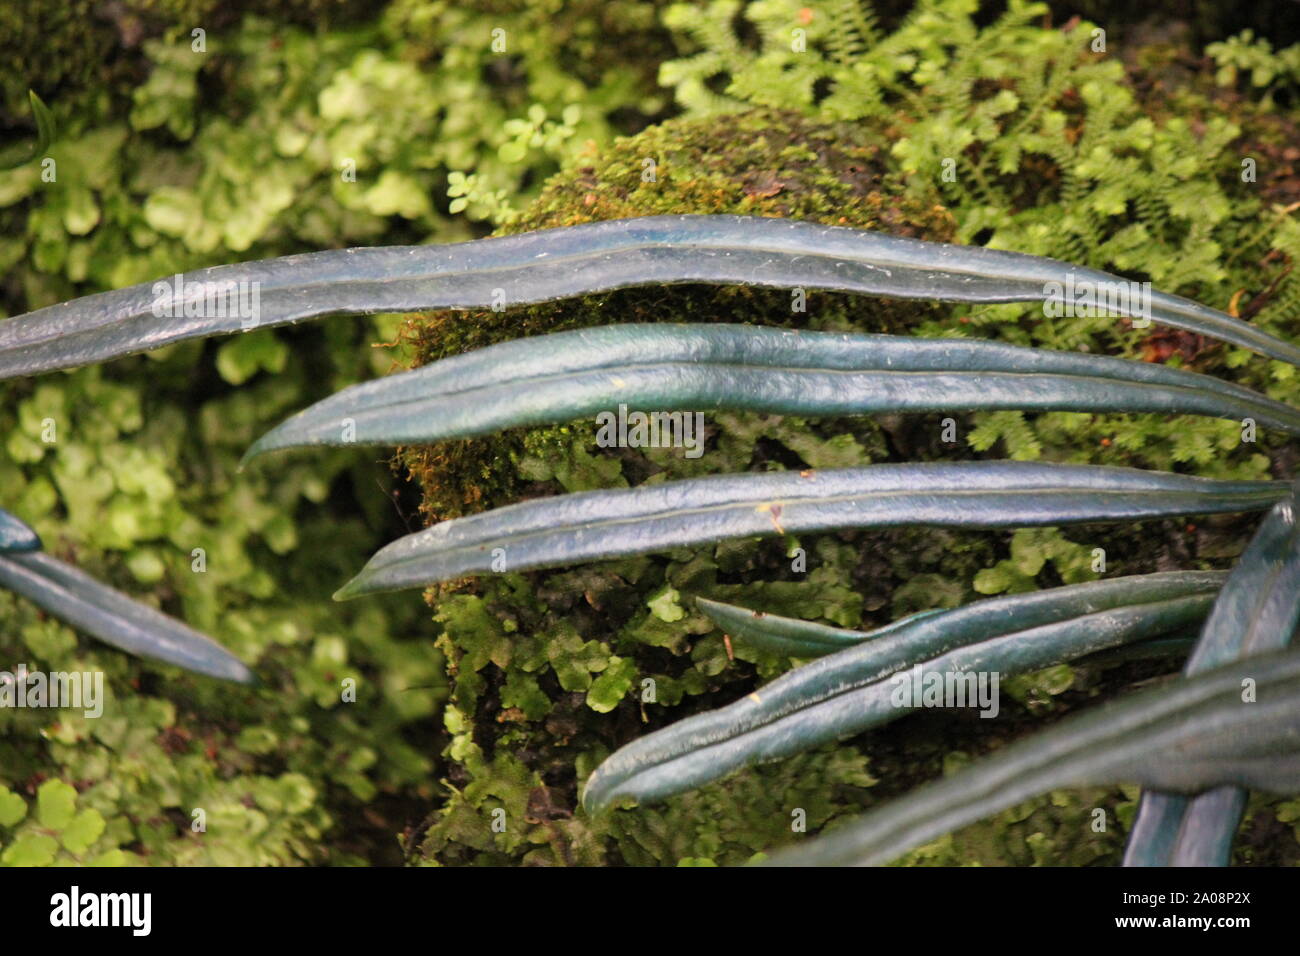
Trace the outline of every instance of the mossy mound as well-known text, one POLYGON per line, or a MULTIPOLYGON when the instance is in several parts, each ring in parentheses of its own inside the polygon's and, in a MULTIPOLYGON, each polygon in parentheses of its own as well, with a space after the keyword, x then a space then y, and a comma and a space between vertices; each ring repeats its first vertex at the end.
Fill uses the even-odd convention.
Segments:
MULTIPOLYGON (((869 627, 912 609, 969 601, 973 577, 1000 557, 996 536, 928 529, 903 529, 870 535, 853 533, 735 542, 552 572, 492 575, 430 593, 453 688, 446 714, 449 800, 406 845, 414 858, 438 863, 737 863, 791 838, 792 821, 805 820, 809 832, 939 772, 953 752, 981 752, 997 743, 979 720, 921 721, 873 734, 868 748, 829 748, 740 774, 657 807, 589 819, 576 805, 580 784, 604 755, 637 736, 700 710, 725 704, 788 668, 790 662, 731 644, 694 610, 692 597, 707 596, 795 616, 869 627)), ((607 219, 666 213, 730 213, 805 219, 939 240, 951 238, 954 220, 930 193, 901 181, 888 162, 883 132, 864 125, 819 124, 787 111, 758 110, 700 120, 669 122, 622 141, 550 181, 526 216, 502 232, 519 232, 607 219)), ((595 448, 593 423, 582 422, 402 452, 401 459, 422 485, 426 513, 440 519, 539 495, 761 469, 857 466, 875 461, 963 457, 962 446, 942 443, 937 416, 907 422, 717 414, 709 417, 706 454, 694 461, 673 450, 595 448)), ((496 312, 438 313, 412 318, 405 331, 421 363, 508 339, 582 326, 628 321, 712 321, 905 333, 918 322, 946 315, 944 307, 814 293, 805 312, 792 312, 789 291, 674 285, 496 312)), ((1073 826, 1084 813, 1076 803, 1061 810, 1044 800, 926 857, 941 860, 972 854, 991 862, 1033 862, 1025 837, 1073 826)), ((1068 853, 1077 863, 1115 858, 1120 848, 1115 832, 1083 839, 1068 853)), ((1000 727, 1030 729, 1037 704, 1029 681, 1022 713, 1000 727)))
MULTIPOLYGON (((734 214, 798 219, 944 241, 953 237, 954 221, 932 194, 909 192, 890 168, 881 135, 859 125, 815 123, 796 113, 763 109, 702 120, 672 120, 617 142, 590 161, 551 179, 526 215, 497 234, 511 234, 605 220, 671 213, 734 214)), ((901 332, 940 311, 926 303, 894 302, 818 293, 806 312, 792 312, 791 293, 785 290, 684 285, 630 290, 503 311, 439 312, 417 317, 405 329, 419 364, 503 341, 578 327, 621 322, 689 321, 901 332)), ((530 443, 551 443, 565 431, 516 432, 491 441, 460 442, 406 451, 403 462, 423 485, 425 513, 440 520, 514 497, 523 491, 516 465, 530 443)))
MULTIPOLYGON (((1091 578, 1092 547, 1103 542, 1112 574, 1206 565, 1205 535, 1225 543, 1216 556, 1231 557, 1249 535, 1249 519, 1224 518, 1195 525, 1178 522, 1061 531, 1044 528, 1003 535, 912 529, 733 542, 551 572, 495 575, 437 589, 429 594, 453 688, 445 715, 448 800, 406 844, 413 859, 441 863, 736 863, 792 839, 792 817, 813 832, 1038 728, 1045 714, 1058 714, 1172 669, 1163 663, 1055 668, 1008 682, 997 727, 962 714, 922 715, 835 746, 741 773, 662 805, 591 819, 577 806, 580 784, 605 755, 635 737, 699 711, 728 703, 789 668, 791 662, 731 644, 694 610, 693 597, 706 596, 791 616, 870 628, 916 609, 962 604, 983 595, 1091 578)), ((730 213, 803 219, 939 240, 953 236, 954 219, 922 183, 903 179, 889 161, 887 128, 817 122, 801 114, 767 108, 663 124, 621 141, 551 180, 526 215, 502 234, 662 213, 730 213)), ((398 459, 421 486, 425 516, 439 520, 539 495, 745 471, 856 466, 873 462, 967 458, 970 445, 942 441, 939 417, 811 420, 777 416, 710 415, 705 456, 693 461, 672 450, 596 449, 592 422, 515 431, 485 439, 403 450, 398 459)), ((675 285, 491 312, 441 312, 411 318, 404 333, 420 364, 497 342, 569 328, 628 321, 713 321, 899 333, 962 319, 958 308, 816 293, 804 312, 792 312, 788 291, 675 285)), ((1137 792, 1116 788, 1046 796, 953 835, 908 857, 913 863, 1117 863, 1137 792), (1104 809, 1107 828, 1095 830, 1096 808, 1104 809)), ((1074 459, 1109 464, 1108 440, 1074 459)))

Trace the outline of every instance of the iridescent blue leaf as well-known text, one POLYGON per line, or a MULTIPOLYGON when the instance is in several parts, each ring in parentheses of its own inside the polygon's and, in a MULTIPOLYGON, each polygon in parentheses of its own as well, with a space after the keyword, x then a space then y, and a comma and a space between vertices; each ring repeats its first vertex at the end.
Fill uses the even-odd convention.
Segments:
MULTIPOLYGON (((981 303, 1004 302, 1074 303, 1069 288, 1130 289, 1132 284, 1104 272, 1016 252, 942 244, 778 218, 683 215, 614 220, 452 245, 346 249, 214 267, 48 307, 0 323, 0 379, 81 365, 193 338, 273 326, 333 313, 407 312, 445 308, 483 308, 533 303, 634 286, 699 283, 818 289, 902 298, 981 303)), ((1147 296, 1108 297, 1116 313, 1214 337, 1292 364, 1300 364, 1300 349, 1224 313, 1173 295, 1153 291, 1147 296)))

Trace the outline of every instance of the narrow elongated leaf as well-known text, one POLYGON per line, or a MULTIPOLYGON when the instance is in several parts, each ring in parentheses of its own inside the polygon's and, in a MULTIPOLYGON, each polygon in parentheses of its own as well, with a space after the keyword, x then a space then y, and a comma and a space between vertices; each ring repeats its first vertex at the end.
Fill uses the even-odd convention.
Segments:
POLYGON ((773 653, 809 659, 826 656, 870 640, 877 640, 911 626, 922 618, 948 613, 942 609, 918 612, 868 632, 838 628, 807 621, 776 616, 698 597, 696 604, 717 626, 731 637, 773 653))
POLYGON ((834 865, 883 863, 944 834, 1055 789, 1132 782, 1169 792, 1191 794, 1230 784, 1282 795, 1300 791, 1300 651, 1293 650, 1256 657, 1169 683, 1072 716, 953 775, 927 785, 803 846, 777 854, 768 862, 774 865, 834 865), (1254 681, 1256 702, 1243 701, 1243 680, 1254 681))
MULTIPOLYGON (((1015 252, 949 245, 785 219, 686 215, 614 220, 452 245, 348 249, 217 267, 52 306, 0 323, 0 378, 81 365, 193 338, 282 324, 331 313, 407 312, 439 308, 488 308, 500 303, 525 304, 633 286, 688 282, 808 288, 905 298, 968 302, 1074 302, 1069 289, 1128 289, 1131 284, 1103 272, 1015 252)), ((1226 314, 1184 298, 1156 292, 1144 299, 1103 295, 1118 314, 1153 318, 1156 322, 1217 338, 1298 365, 1300 349, 1226 314)))
POLYGON ((0 151, 0 170, 8 170, 27 164, 47 151, 55 136, 55 124, 52 114, 44 103, 34 91, 29 90, 29 97, 37 130, 37 139, 31 144, 17 144, 0 151))
MULTIPOLYGON (((808 660, 826 656, 870 640, 876 640, 913 625, 922 618, 950 613, 943 609, 922 611, 868 632, 832 627, 812 622, 775 616, 697 598, 701 610, 732 638, 775 654, 808 660)), ((1177 634, 1153 638, 1104 650, 1088 655, 1085 662, 1108 663, 1129 660, 1162 659, 1172 657, 1185 658, 1196 642, 1200 627, 1177 634)))
POLYGON ((1144 660, 1159 660, 1172 658, 1185 659, 1195 644, 1199 633, 1199 627, 1194 627, 1172 635, 1153 638, 1127 645, 1101 651, 1080 661, 1081 664, 1111 664, 1125 661, 1144 660))
MULTIPOLYGON (((896 696, 900 680, 912 680, 909 668, 921 668, 917 676, 966 672, 1022 673, 1158 635, 1179 631, 1203 618, 1225 576, 1217 572, 1177 572, 1086 583, 976 602, 964 607, 904 620, 854 646, 796 669, 732 705, 691 717, 630 743, 608 758, 592 775, 583 794, 584 805, 595 811, 627 796, 644 803, 697 787, 745 766, 790 755, 897 719, 914 709, 896 696)), ((756 634, 791 636, 805 641, 817 626, 701 599, 698 606, 725 632, 744 639, 756 634)))
POLYGON ((35 531, 15 516, 0 509, 0 553, 38 550, 41 546, 41 542, 35 531))
POLYGON ((439 524, 402 538, 381 549, 336 596, 340 600, 374 592, 420 586, 489 571, 518 571, 663 550, 730 538, 839 529, 920 525, 978 528, 1023 527, 1267 509, 1287 492, 1286 482, 1223 481, 1122 468, 1000 461, 950 463, 884 464, 855 469, 730 475, 538 499, 439 524))
POLYGON ((166 662, 198 673, 242 683, 255 683, 255 678, 249 668, 213 640, 160 612, 138 603, 76 569, 41 552, 0 554, 0 586, 16 592, 69 624, 129 653, 166 662))
POLYGON ((623 405, 661 411, 745 410, 781 414, 828 415, 987 409, 1035 409, 1101 413, 1128 412, 1189 413, 1255 421, 1293 434, 1300 433, 1300 411, 1216 378, 1151 364, 1098 356, 1024 348, 980 341, 790 331, 748 326, 630 324, 564 332, 505 343, 344 390, 287 420, 255 443, 244 460, 274 449, 305 445, 384 444, 427 442, 485 434, 507 427, 569 421, 623 405))
MULTIPOLYGON (((1275 505, 1234 567, 1184 671, 1189 676, 1258 653, 1279 649, 1289 643, 1300 623, 1300 537, 1297 533, 1294 497, 1275 505)), ((1229 861, 1232 843, 1246 805, 1247 793, 1237 788, 1223 788, 1192 798, 1171 794, 1144 792, 1125 853, 1126 866, 1225 866, 1229 861)))

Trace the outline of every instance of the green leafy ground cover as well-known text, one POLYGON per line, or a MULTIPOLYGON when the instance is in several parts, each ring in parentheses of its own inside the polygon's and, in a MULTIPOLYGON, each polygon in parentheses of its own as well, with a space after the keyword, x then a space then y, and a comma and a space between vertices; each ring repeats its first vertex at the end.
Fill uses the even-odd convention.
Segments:
MULTIPOLYGON (((0 505, 31 521, 55 553, 211 633, 259 670, 263 688, 238 690, 121 657, 0 593, 0 660, 47 670, 105 670, 111 701, 98 721, 67 712, 0 710, 0 862, 587 864, 730 864, 885 799, 1103 694, 1170 671, 1155 664, 1056 669, 1011 681, 1001 721, 924 713, 855 741, 751 771, 656 807, 589 819, 577 807, 578 785, 613 747, 684 715, 731 701, 791 665, 726 641, 690 603, 697 594, 843 626, 869 626, 915 610, 1090 578, 1103 547, 1107 574, 1226 565, 1246 543, 1252 520, 976 534, 913 530, 743 542, 537 574, 496 576, 431 592, 334 605, 328 596, 377 546, 422 523, 540 494, 756 469, 838 467, 878 461, 998 457, 1118 464, 1240 479, 1292 473, 1296 456, 1278 437, 1243 444, 1235 423, 1186 418, 1000 413, 959 416, 950 442, 938 416, 827 421, 713 414, 702 459, 667 450, 596 449, 592 422, 400 452, 394 472, 372 451, 278 457, 239 475, 234 466, 248 443, 291 411, 362 378, 519 335, 590 324, 680 318, 987 338, 1169 361, 1300 402, 1294 369, 1231 349, 1096 318, 1048 318, 1022 305, 959 309, 812 294, 800 313, 786 291, 679 288, 632 291, 505 312, 345 319, 186 345, 100 367, 0 385, 0 505)), ((1043 5, 1016 4, 999 20, 960 0, 924 3, 913 16, 848 3, 573 4, 394 2, 376 14, 305 2, 271 19, 226 16, 195 0, 193 10, 128 3, 143 31, 116 78, 68 69, 56 77, 56 182, 34 164, 0 176, 0 300, 9 313, 218 262, 356 244, 437 241, 658 212, 729 212, 796 217, 1071 258, 1228 308, 1283 337, 1300 338, 1300 237, 1295 54, 1243 36, 1201 53, 1168 38, 1137 44, 1128 30, 1094 53, 1092 23, 1047 23, 1043 5), (206 54, 194 52, 190 26, 211 17, 206 54)), ((1123 789, 1054 794, 956 834, 910 857, 915 863, 1117 863, 1136 793, 1123 789)), ((1239 862, 1295 862, 1298 805, 1256 804, 1238 847, 1239 862)), ((4 90, 12 113, 25 108, 21 84, 4 90)))

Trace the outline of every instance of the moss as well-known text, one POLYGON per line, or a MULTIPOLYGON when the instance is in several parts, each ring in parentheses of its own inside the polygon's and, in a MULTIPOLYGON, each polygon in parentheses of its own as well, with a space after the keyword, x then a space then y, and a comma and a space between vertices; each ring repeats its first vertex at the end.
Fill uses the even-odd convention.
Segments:
POLYGON ((34 11, 7 4, 0 8, 0 57, 4 60, 3 105, 10 116, 26 116, 26 89, 34 88, 50 102, 57 93, 74 88, 83 92, 98 84, 111 85, 122 81, 123 73, 113 61, 116 41, 111 27, 94 16, 95 0, 70 0, 64 3, 46 3, 34 11))
MULTIPOLYGON (((993 557, 992 544, 978 536, 904 528, 870 550, 852 533, 799 541, 734 542, 553 573, 493 576, 440 589, 430 596, 453 686, 447 714, 449 800, 407 848, 429 862, 643 863, 706 859, 734 863, 789 838, 792 811, 802 808, 812 829, 859 809, 873 780, 863 753, 833 748, 753 771, 652 810, 590 821, 577 807, 578 784, 607 752, 652 728, 731 699, 783 670, 789 663, 727 645, 690 603, 697 594, 756 603, 774 611, 835 620, 848 626, 892 616, 903 583, 926 572, 964 582, 993 557), (788 557, 794 546, 807 550, 807 570, 788 557), (492 830, 492 811, 505 810, 506 831, 492 830), (642 699, 647 679, 653 683, 653 700, 642 699)), ((953 218, 926 190, 908 190, 894 174, 882 133, 867 126, 813 122, 793 112, 759 109, 710 119, 670 121, 588 155, 548 182, 526 214, 501 234, 619 218, 671 213, 727 213, 802 219, 946 241, 953 236, 953 218)), ((441 519, 539 494, 758 469, 849 466, 893 457, 888 432, 868 420, 810 421, 773 415, 710 415, 706 455, 694 461, 670 450, 595 449, 593 424, 580 422, 401 452, 401 460, 423 489, 426 516, 441 519)), ((440 312, 409 319, 404 335, 419 363, 525 335, 623 321, 709 321, 899 332, 943 313, 940 307, 813 293, 806 312, 792 311, 790 291, 693 285, 631 290, 492 313, 440 312)), ((935 585, 952 604, 969 595, 964 585, 935 585)), ((938 444, 916 435, 916 443, 940 454, 938 444)))
MULTIPOLYGON (((981 750, 976 727, 953 728, 927 745, 933 760, 920 760, 906 728, 865 748, 831 748, 747 772, 656 808, 590 821, 576 806, 579 783, 606 752, 660 725, 731 700, 789 665, 739 647, 730 648, 690 604, 700 594, 848 625, 884 621, 913 607, 968 601, 975 572, 996 561, 996 543, 987 536, 922 529, 899 529, 870 537, 849 533, 795 541, 736 542, 555 573, 495 576, 439 590, 430 596, 450 668, 448 802, 407 846, 421 860, 445 863, 668 863, 704 859, 735 864, 790 838, 792 812, 803 810, 810 831, 869 805, 878 776, 890 780, 889 794, 954 747, 981 750), (794 546, 807 549, 807 571, 795 570, 788 554, 794 546), (654 701, 639 698, 646 679, 654 681, 654 701), (502 832, 492 830, 493 811, 504 811, 502 832)), ((871 127, 816 123, 789 112, 760 109, 706 120, 672 121, 621 141, 551 180, 524 218, 501 232, 518 232, 621 217, 667 213, 732 213, 807 219, 940 240, 953 236, 953 218, 928 194, 903 188, 871 127), (655 162, 654 182, 642 177, 647 157, 655 162)), ((763 468, 847 466, 906 457, 951 457, 955 452, 917 422, 824 421, 737 414, 711 416, 709 451, 701 461, 628 449, 593 452, 593 430, 587 422, 515 432, 494 438, 405 450, 401 458, 423 487, 427 515, 443 518, 543 493, 763 468)), ((419 363, 524 335, 615 321, 695 320, 899 332, 944 313, 940 307, 818 294, 806 313, 792 313, 787 291, 686 286, 615 293, 494 313, 438 313, 412 318, 405 332, 419 363)))
MULTIPOLYGON (((672 54, 674 48, 668 33, 659 24, 659 14, 669 0, 484 0, 474 5, 476 14, 508 31, 508 52, 513 54, 516 46, 525 48, 521 55, 542 57, 565 72, 582 80, 590 89, 611 81, 624 85, 636 78, 648 88, 652 87, 658 64, 672 54)), ((428 5, 427 0, 397 0, 413 7, 428 5)), ((433 36, 434 42, 445 42, 445 37, 433 36)))

